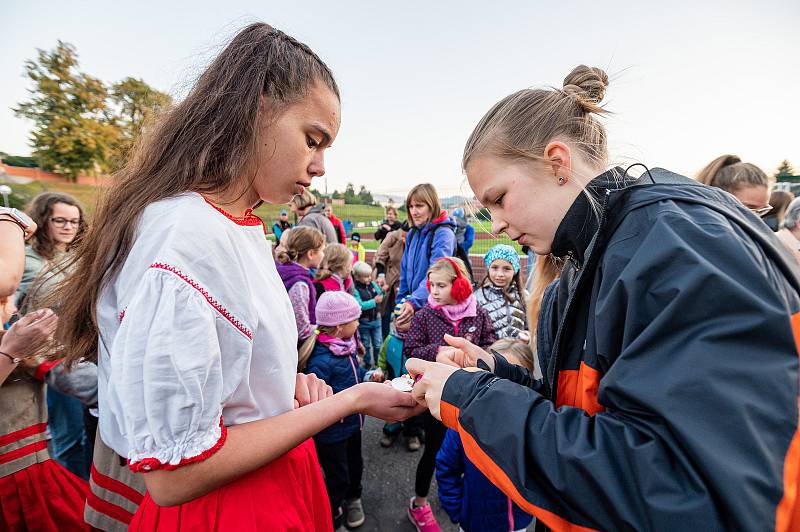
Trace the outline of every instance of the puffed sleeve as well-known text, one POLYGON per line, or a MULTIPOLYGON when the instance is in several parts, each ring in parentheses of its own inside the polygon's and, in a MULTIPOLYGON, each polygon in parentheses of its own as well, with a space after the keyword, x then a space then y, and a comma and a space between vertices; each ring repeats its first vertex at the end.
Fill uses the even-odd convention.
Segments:
POLYGON ((223 385, 220 337, 228 323, 216 315, 205 294, 172 273, 150 268, 126 307, 110 352, 110 375, 108 385, 108 400, 102 407, 110 408, 127 443, 129 466, 135 472, 174 468, 208 458, 224 444, 226 434, 222 419, 223 385))

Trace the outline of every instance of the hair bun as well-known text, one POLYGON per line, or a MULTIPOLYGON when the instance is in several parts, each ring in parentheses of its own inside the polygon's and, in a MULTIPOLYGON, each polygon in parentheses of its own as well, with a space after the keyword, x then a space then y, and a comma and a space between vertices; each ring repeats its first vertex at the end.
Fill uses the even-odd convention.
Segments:
POLYGON ((563 91, 568 95, 575 98, 577 102, 581 105, 586 113, 603 113, 604 109, 599 105, 602 101, 609 82, 608 76, 604 70, 596 67, 589 67, 585 65, 577 65, 565 78, 563 84, 563 91))

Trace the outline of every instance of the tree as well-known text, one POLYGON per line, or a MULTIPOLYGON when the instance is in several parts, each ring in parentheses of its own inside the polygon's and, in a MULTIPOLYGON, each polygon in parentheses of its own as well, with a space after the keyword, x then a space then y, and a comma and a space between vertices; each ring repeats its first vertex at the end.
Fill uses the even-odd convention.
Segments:
POLYGON ((348 182, 343 196, 343 197, 346 204, 360 205, 362 202, 360 197, 356 195, 353 184, 348 182))
POLYGON ((374 205, 374 200, 372 194, 366 189, 364 185, 362 185, 359 191, 358 196, 362 204, 367 205, 374 205))
POLYGON ((115 149, 113 167, 118 168, 123 165, 136 141, 147 124, 162 111, 172 105, 172 98, 167 94, 154 89, 142 80, 131 77, 127 77, 111 86, 110 99, 115 106, 114 113, 109 118, 120 131, 119 141, 115 149))
POLYGON ((43 168, 64 174, 74 181, 81 172, 107 168, 114 145, 118 142, 119 130, 105 116, 107 91, 102 81, 78 71, 78 59, 76 49, 70 44, 59 41, 54 51, 37 50, 37 60, 28 60, 25 64, 25 73, 33 83, 29 99, 21 103, 14 110, 17 115, 32 120, 34 125, 30 140, 33 149, 33 155, 43 168))
POLYGON ((793 169, 788 160, 784 160, 780 165, 777 170, 774 176, 777 178, 794 176, 795 174, 793 169))

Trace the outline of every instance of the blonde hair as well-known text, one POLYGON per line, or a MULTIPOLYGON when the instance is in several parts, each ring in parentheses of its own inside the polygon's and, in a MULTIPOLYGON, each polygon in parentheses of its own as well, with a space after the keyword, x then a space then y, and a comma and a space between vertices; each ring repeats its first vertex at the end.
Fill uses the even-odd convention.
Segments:
POLYGON ((755 165, 742 162, 738 156, 727 154, 718 157, 706 165, 696 176, 696 180, 705 185, 715 187, 731 193, 750 186, 761 186, 770 187, 769 179, 765 172, 755 165))
POLYGON ((325 244, 325 238, 323 234, 315 228, 304 226, 299 226, 287 230, 288 235, 285 244, 285 251, 281 251, 278 255, 278 260, 282 263, 296 262, 305 256, 308 252, 321 249, 325 244))
POLYGON ((539 257, 536 264, 535 269, 533 285, 530 293, 527 307, 528 313, 528 321, 530 333, 530 341, 532 346, 536 346, 536 340, 538 321, 541 310, 543 296, 545 288, 560 276, 563 265, 563 261, 551 255, 539 257))
POLYGON ((528 371, 533 372, 534 366, 534 358, 533 351, 529 345, 521 340, 513 338, 503 338, 493 343, 489 348, 496 351, 505 357, 513 357, 520 362, 516 365, 524 366, 528 371))
POLYGON ((297 209, 302 211, 309 207, 315 206, 318 202, 316 196, 307 189, 305 189, 301 195, 297 195, 292 198, 292 202, 297 209))
POLYGON ((442 209, 438 194, 434 186, 428 183, 425 183, 414 186, 407 195, 406 204, 405 203, 407 212, 410 212, 410 205, 412 201, 420 202, 428 206, 431 212, 431 220, 435 220, 441 215, 442 209))
POLYGON ((457 265, 462 277, 471 283, 471 278, 466 267, 461 259, 456 257, 447 257, 448 261, 441 258, 433 263, 429 268, 426 275, 428 279, 432 273, 443 273, 447 275, 451 282, 455 280, 458 276, 455 269, 450 261, 451 261, 457 265))
POLYGON ((352 270, 355 275, 360 277, 367 276, 371 275, 372 271, 372 267, 366 262, 358 261, 353 266, 352 270))
POLYGON ((395 217, 398 217, 398 212, 396 207, 392 206, 388 206, 385 210, 385 214, 388 215, 389 212, 393 212, 395 215, 395 217))
POLYGON ((552 139, 561 138, 574 143, 589 162, 605 164, 607 157, 607 137, 605 129, 595 116, 608 113, 600 104, 609 82, 607 74, 602 69, 580 65, 570 72, 564 80, 562 89, 523 89, 504 98, 494 105, 481 119, 467 141, 462 158, 462 167, 465 171, 471 159, 477 155, 487 152, 503 158, 542 161, 545 147, 552 139))
POLYGON ((352 264, 353 258, 352 252, 344 244, 333 243, 327 245, 324 250, 325 255, 321 266, 316 275, 316 279, 321 281, 330 277, 335 273, 339 273, 344 271, 352 264))

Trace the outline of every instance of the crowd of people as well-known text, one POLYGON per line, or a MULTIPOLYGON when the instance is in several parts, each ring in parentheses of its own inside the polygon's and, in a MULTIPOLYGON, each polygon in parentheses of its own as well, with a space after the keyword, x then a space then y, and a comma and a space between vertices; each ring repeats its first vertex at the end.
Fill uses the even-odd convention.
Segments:
POLYGON ((381 244, 372 254, 309 189, 339 128, 340 92, 331 71, 307 46, 267 24, 252 24, 240 32, 205 71, 187 97, 150 129, 87 223, 81 205, 68 195, 45 193, 33 199, 27 212, 0 209, 0 316, 7 329, 0 340, 0 529, 203 530, 327 530, 364 525, 362 428, 366 414, 385 420, 380 446, 388 448, 400 440, 418 456, 414 482, 397 500, 418 532, 440 530, 429 501, 437 495, 450 520, 465 531, 523 530, 531 524, 560 530, 671 529, 795 530, 800 527, 798 397, 800 317, 800 200, 773 187, 764 171, 731 155, 716 158, 693 180, 656 167, 637 177, 607 163, 607 138, 599 119, 608 78, 602 70, 581 65, 568 74, 561 89, 523 89, 501 100, 481 119, 466 144, 462 164, 471 188, 492 216, 492 227, 537 255, 526 278, 518 247, 498 243, 481 256, 487 273, 475 279, 470 251, 476 235, 464 209, 446 213, 432 184, 416 184, 405 198, 405 222, 392 207, 374 236, 381 244), (274 249, 253 209, 262 202, 288 205, 299 221, 292 227, 284 210, 273 227, 274 249))

